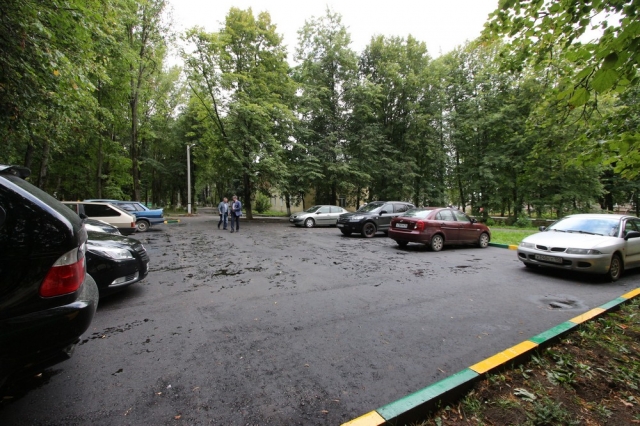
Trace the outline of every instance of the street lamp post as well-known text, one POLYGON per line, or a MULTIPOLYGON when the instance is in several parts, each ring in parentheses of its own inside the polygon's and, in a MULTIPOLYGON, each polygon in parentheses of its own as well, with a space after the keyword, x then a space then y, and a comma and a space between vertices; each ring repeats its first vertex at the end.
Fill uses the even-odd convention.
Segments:
POLYGON ((191 182, 190 161, 190 151, 191 147, 195 146, 195 144, 187 144, 187 214, 191 214, 192 213, 191 202, 191 182))

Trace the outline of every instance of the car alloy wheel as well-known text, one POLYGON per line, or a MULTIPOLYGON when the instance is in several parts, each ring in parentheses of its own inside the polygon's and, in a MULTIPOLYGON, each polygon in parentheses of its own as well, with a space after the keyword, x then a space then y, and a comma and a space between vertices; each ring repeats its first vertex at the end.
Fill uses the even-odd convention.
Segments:
POLYGON ((369 238, 373 237, 376 233, 376 225, 370 222, 366 222, 368 223, 365 223, 362 230, 362 234, 365 238, 369 238))
POLYGON ((432 251, 437 252, 441 250, 442 250, 444 244, 444 240, 442 236, 438 234, 437 234, 432 237, 430 246, 432 251))
POLYGON ((489 237, 487 233, 483 232, 480 236, 479 241, 479 246, 480 248, 484 248, 488 247, 489 243, 489 237))
POLYGON ((146 232, 149 228, 150 226, 148 222, 144 220, 141 220, 137 222, 136 225, 138 232, 146 232))
POLYGON ((618 254, 614 254, 612 257, 609 271, 607 275, 609 280, 612 282, 614 282, 618 280, 622 274, 623 270, 622 260, 618 254))
POLYGON ((315 223, 315 221, 311 218, 309 218, 304 221, 304 223, 305 227, 310 228, 314 227, 315 223))

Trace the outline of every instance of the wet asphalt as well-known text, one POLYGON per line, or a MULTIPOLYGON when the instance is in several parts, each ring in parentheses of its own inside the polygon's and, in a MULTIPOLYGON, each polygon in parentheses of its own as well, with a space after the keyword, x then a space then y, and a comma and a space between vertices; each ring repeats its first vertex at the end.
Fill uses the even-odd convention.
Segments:
POLYGON ((101 300, 93 322, 71 359, 4 391, 0 412, 1 425, 210 425, 338 425, 424 387, 637 287, 640 273, 630 273, 613 285, 592 277, 566 273, 526 270, 511 249, 455 247, 435 253, 415 244, 403 250, 382 234, 370 239, 342 236, 336 228, 298 229, 281 220, 242 221, 239 234, 216 229, 217 215, 200 215, 135 235, 145 244, 151 259, 149 277, 122 292, 101 300))

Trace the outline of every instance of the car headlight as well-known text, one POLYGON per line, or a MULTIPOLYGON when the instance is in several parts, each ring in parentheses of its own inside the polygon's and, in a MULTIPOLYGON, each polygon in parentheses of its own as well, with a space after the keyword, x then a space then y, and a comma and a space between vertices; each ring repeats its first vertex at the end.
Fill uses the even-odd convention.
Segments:
POLYGON ((566 251, 567 254, 589 255, 594 255, 603 254, 599 250, 591 249, 568 248, 566 251))
POLYGON ((535 248, 535 244, 527 242, 521 242, 520 245, 520 247, 525 248, 535 248))
POLYGON ((354 216, 351 216, 350 220, 353 221, 358 221, 364 218, 364 216, 362 215, 358 215, 354 216))
POLYGON ((106 247, 101 247, 99 248, 93 248, 90 250, 97 253, 102 254, 113 259, 119 260, 126 259, 133 259, 133 256, 129 250, 120 248, 106 247))

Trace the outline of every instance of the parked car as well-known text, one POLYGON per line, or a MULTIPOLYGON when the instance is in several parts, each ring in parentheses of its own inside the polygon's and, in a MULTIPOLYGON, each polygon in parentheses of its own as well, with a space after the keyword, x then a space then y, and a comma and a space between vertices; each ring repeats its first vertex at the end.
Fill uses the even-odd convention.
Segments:
POLYGON ((440 251, 446 245, 474 244, 486 249, 490 241, 491 234, 488 227, 455 208, 435 207, 412 209, 392 220, 388 236, 397 242, 397 244, 403 247, 410 243, 426 244, 434 251, 440 251))
POLYGON ((114 292, 144 279, 148 274, 149 257, 142 243, 135 239, 102 232, 89 231, 87 245, 87 271, 95 279, 101 296, 114 292))
POLYGON ((98 292, 95 282, 86 272, 85 257, 87 234, 79 217, 53 197, 24 180, 30 173, 28 169, 12 166, 0 165, 0 386, 12 377, 39 371, 69 358, 81 336, 88 328, 94 316, 98 302, 98 292))
POLYGON ((117 227, 122 235, 132 235, 136 230, 136 217, 109 203, 101 202, 67 201, 63 201, 63 204, 67 205, 70 209, 74 211, 82 218, 87 218, 101 220, 117 227))
POLYGON ((340 215, 349 212, 342 207, 329 205, 315 205, 304 211, 299 213, 292 214, 289 219, 290 223, 292 223, 296 226, 304 226, 308 228, 311 228, 315 226, 335 226, 340 215))
POLYGON ((121 235, 118 228, 105 222, 98 220, 86 218, 84 220, 85 228, 87 232, 91 231, 96 232, 101 232, 116 235, 121 235))
POLYGON ((94 202, 108 202, 135 216, 137 229, 140 232, 146 232, 152 225, 163 224, 165 220, 163 214, 163 209, 150 209, 140 202, 132 201, 125 201, 105 199, 90 199, 83 201, 94 202))
POLYGON ((640 267, 640 219, 634 216, 610 214, 576 214, 561 219, 546 228, 542 227, 540 232, 525 238, 518 246, 517 255, 527 268, 546 267, 600 274, 604 275, 610 281, 617 281, 625 269, 640 267))
POLYGON ((340 215, 337 225, 343 235, 348 236, 355 232, 360 233, 367 238, 371 238, 379 231, 387 232, 391 223, 391 219, 415 207, 412 203, 396 201, 374 201, 363 206, 354 213, 347 213, 340 215))

